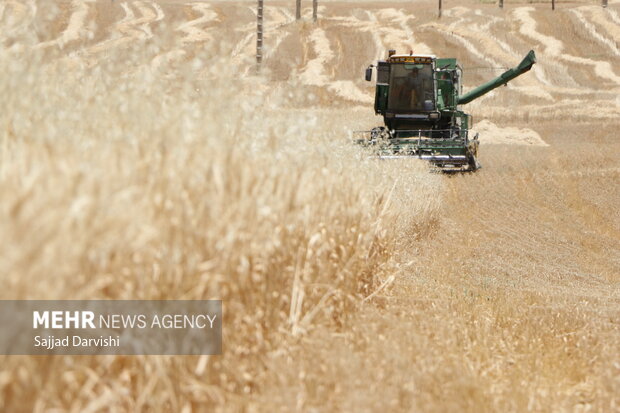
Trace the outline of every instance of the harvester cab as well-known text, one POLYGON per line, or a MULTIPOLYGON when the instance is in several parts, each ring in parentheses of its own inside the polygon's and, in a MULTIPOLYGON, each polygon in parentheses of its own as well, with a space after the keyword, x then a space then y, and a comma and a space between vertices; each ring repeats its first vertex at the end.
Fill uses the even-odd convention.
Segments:
POLYGON ((463 95, 462 69, 454 58, 437 58, 432 55, 422 55, 410 53, 406 55, 396 54, 394 50, 390 50, 386 61, 379 61, 376 66, 371 65, 366 70, 365 79, 371 82, 373 70, 376 68, 375 113, 383 116, 384 126, 374 128, 370 131, 360 132, 357 141, 362 144, 375 147, 379 158, 390 158, 416 157, 428 160, 434 165, 444 170, 476 170, 480 168, 477 158, 478 136, 470 137, 471 117, 460 109, 460 105, 468 103, 528 71, 536 61, 534 52, 530 51, 518 66, 463 95))

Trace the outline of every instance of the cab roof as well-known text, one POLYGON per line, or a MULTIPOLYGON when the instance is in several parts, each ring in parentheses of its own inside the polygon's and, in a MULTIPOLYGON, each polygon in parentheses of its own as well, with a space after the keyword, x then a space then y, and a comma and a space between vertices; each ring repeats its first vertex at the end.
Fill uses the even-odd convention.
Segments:
POLYGON ((436 57, 435 55, 425 54, 395 54, 390 57, 423 57, 427 58, 436 59, 436 57))
POLYGON ((431 64, 436 60, 435 56, 431 55, 393 55, 387 58, 387 63, 406 63, 427 64, 431 64))

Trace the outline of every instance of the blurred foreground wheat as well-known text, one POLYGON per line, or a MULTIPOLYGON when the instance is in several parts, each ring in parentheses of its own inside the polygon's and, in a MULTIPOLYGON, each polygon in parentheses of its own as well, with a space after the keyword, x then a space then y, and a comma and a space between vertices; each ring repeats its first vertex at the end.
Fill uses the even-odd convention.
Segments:
POLYGON ((242 82, 233 75, 206 73, 196 60, 180 67, 175 78, 164 77, 147 67, 126 73, 121 59, 92 69, 63 63, 43 64, 41 55, 2 56, 1 101, 0 218, 2 299, 224 299, 224 356, 205 357, 5 357, 0 375, 0 411, 49 410, 92 411, 104 406, 112 411, 141 409, 179 411, 184 407, 217 405, 259 388, 265 371, 262 360, 318 326, 328 326, 337 332, 364 297, 372 293, 393 269, 395 245, 431 221, 437 206, 437 178, 427 174, 425 165, 376 162, 369 159, 316 115, 285 111, 287 101, 304 99, 292 85, 284 88, 277 108, 268 97, 269 89, 258 77, 242 82))

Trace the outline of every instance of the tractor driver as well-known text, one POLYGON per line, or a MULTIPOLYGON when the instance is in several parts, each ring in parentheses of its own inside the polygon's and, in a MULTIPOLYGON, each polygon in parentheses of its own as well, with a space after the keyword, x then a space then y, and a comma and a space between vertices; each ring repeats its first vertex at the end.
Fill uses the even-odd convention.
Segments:
POLYGON ((420 94, 419 87, 420 89, 419 68, 414 66, 409 72, 406 77, 401 78, 401 86, 397 94, 398 102, 398 107, 404 109, 420 109, 421 103, 419 98, 420 94))

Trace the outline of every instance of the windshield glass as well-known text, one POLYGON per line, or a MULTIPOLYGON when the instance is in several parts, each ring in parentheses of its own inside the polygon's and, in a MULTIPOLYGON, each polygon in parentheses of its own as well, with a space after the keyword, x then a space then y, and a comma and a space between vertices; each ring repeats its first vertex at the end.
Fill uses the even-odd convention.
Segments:
POLYGON ((400 64, 392 64, 390 72, 390 91, 388 101, 388 109, 398 111, 430 111, 434 109, 435 105, 434 99, 433 72, 431 64, 423 64, 404 63, 400 64))

